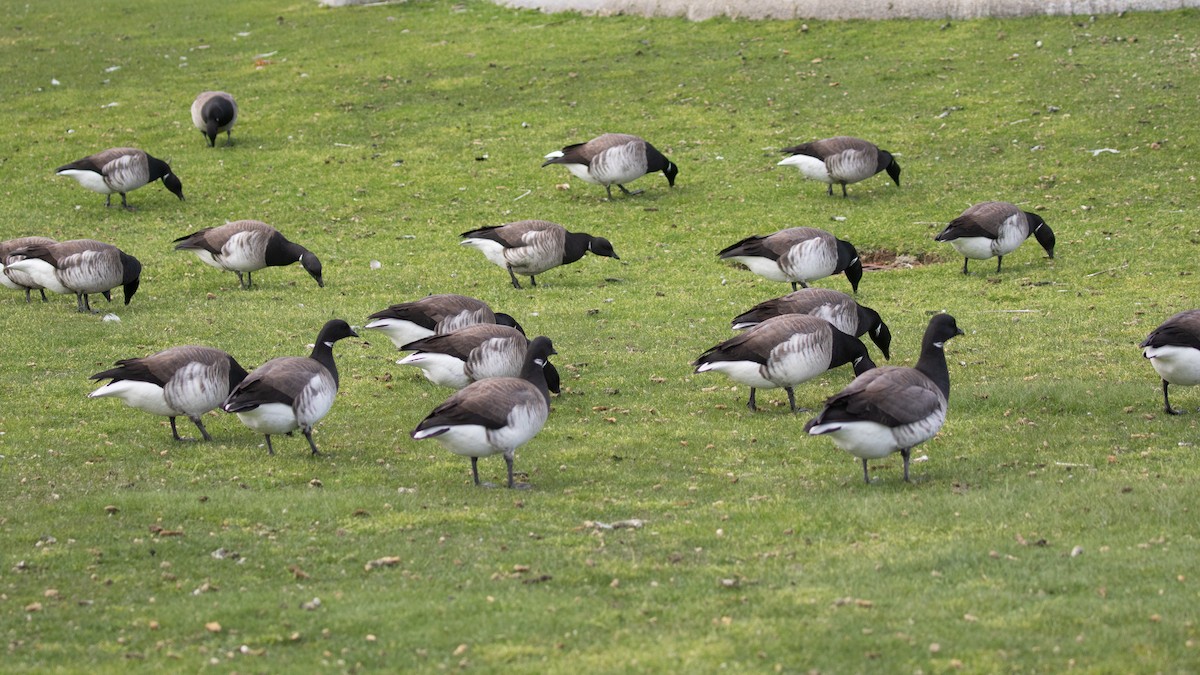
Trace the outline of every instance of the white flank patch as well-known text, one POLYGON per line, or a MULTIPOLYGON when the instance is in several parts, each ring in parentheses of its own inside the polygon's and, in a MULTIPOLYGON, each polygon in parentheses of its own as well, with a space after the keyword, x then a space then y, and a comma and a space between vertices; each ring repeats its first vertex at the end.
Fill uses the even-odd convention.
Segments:
POLYGON ((278 434, 290 432, 298 428, 295 414, 291 406, 280 403, 268 403, 259 406, 255 409, 236 413, 240 421, 249 428, 259 433, 266 434, 278 434))
POLYGON ((982 260, 992 258, 995 254, 993 247, 996 240, 986 237, 962 237, 948 241, 960 255, 970 259, 982 260))
POLYGON ((735 381, 748 386, 765 389, 775 388, 779 385, 767 379, 763 376, 761 364, 751 361, 716 361, 703 364, 697 368, 697 372, 707 372, 712 371, 724 373, 735 381))
POLYGON ((875 422, 863 421, 840 421, 812 427, 809 432, 812 435, 828 435, 836 446, 852 455, 861 459, 876 459, 886 457, 900 448, 890 427, 875 422))
POLYGON ((115 192, 105 181, 103 176, 96 172, 88 170, 69 169, 65 169, 57 173, 60 175, 68 176, 77 180, 80 185, 92 191, 102 194, 111 194, 115 192))
POLYGON ((753 256, 734 256, 727 259, 746 265, 751 272, 769 280, 782 282, 791 281, 789 277, 783 273, 776 261, 761 257, 753 256))
POLYGON ((113 397, 121 399, 126 405, 151 414, 163 416, 176 416, 182 413, 166 403, 163 389, 157 385, 151 383, 129 380, 118 380, 105 385, 88 394, 89 398, 113 397))
POLYGON ((797 154, 786 158, 780 161, 777 165, 782 166, 793 166, 797 168, 803 176, 809 179, 827 183, 833 183, 834 181, 825 165, 824 161, 807 155, 797 154))
POLYGON ((1200 384, 1200 350, 1189 347, 1168 345, 1157 347, 1145 347, 1144 353, 1160 377, 1170 383, 1185 386, 1191 386, 1200 384))
POLYGON ((390 318, 375 319, 366 325, 365 329, 379 330, 391 340, 397 349, 402 349, 403 346, 420 339, 431 336, 434 332, 410 321, 390 318))
POLYGON ((459 244, 473 247, 482 252, 488 260, 504 269, 508 268, 508 262, 504 254, 507 249, 501 244, 491 239, 477 238, 466 238, 459 244))
POLYGON ((396 362, 400 365, 410 365, 420 368, 427 379, 437 385, 461 389, 471 382, 464 373, 464 362, 460 359, 443 354, 432 352, 415 352, 396 362))
POLYGON ((74 292, 59 281, 56 269, 48 262, 38 259, 26 259, 12 262, 8 265, 9 269, 26 273, 40 286, 59 294, 69 294, 74 292))

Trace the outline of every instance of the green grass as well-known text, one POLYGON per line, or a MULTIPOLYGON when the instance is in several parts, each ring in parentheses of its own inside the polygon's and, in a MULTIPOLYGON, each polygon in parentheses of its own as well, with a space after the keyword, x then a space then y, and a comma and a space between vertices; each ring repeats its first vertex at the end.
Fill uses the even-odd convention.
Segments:
MULTIPOLYGON (((435 1, 332 11, 307 3, 43 2, 11 6, 0 33, 2 239, 30 234, 112 241, 144 262, 143 289, 115 323, 75 314, 72 297, 26 306, 15 292, 3 296, 0 380, 0 622, 6 672, 229 671, 803 672, 1192 671, 1196 669, 1196 415, 1164 417, 1158 380, 1135 345, 1167 315, 1195 305, 1197 12, 950 22, 742 22, 552 15, 435 1), (223 347, 250 368, 274 356, 304 353, 323 321, 336 315, 360 326, 369 312, 436 291, 474 294, 556 342, 565 387, 544 430, 516 456, 533 491, 473 489, 467 461, 407 434, 447 394, 395 362, 395 349, 379 334, 337 345, 343 391, 315 436, 326 455, 311 459, 302 438, 279 438, 273 458, 233 416, 211 415, 212 444, 173 444, 165 421, 87 395, 90 375, 121 359, 191 342, 223 347), (719 375, 692 375, 689 361, 728 335, 730 317, 788 289, 717 261, 714 252, 744 236, 796 225, 826 227, 866 251, 915 256, 929 264, 867 273, 858 295, 893 327, 893 363, 912 365, 929 312, 949 310, 968 333, 948 344, 953 390, 949 420, 905 485, 897 457, 873 463, 874 485, 863 485, 857 462, 822 439, 805 438, 781 391, 761 393, 759 415, 744 410, 747 391, 719 375), (512 290, 505 273, 456 243, 459 231, 535 217, 611 238, 621 261, 592 257, 542 275, 538 289, 512 290), (298 266, 261 271, 251 292, 170 244, 191 231, 242 217, 266 220, 322 257, 328 287, 319 290, 298 266), (682 168, 674 190, 659 175, 637 181, 646 194, 605 203, 601 189, 539 165, 544 153, 610 130, 645 135, 682 168), (1006 258, 1003 274, 981 261, 963 278, 958 257, 931 237, 969 203, 1009 199, 1043 215, 1060 241, 1052 262, 1031 242, 1006 258), (903 188, 877 176, 838 198, 775 164, 781 146, 841 133, 872 139, 900 156, 903 188), (170 161, 185 185, 186 203, 156 185, 131 193, 132 214, 52 173, 53 167, 115 145, 136 145, 170 161), (187 115, 193 96, 212 87, 234 92, 243 111, 231 147, 208 148, 187 115), (644 528, 606 530, 593 524, 640 518, 644 528), (398 564, 365 571, 368 563, 391 555, 398 564)), ((850 379, 845 368, 797 388, 798 402, 814 407, 850 379)), ((1197 393, 1177 387, 1175 405, 1197 407, 1197 393)), ((502 478, 502 460, 480 461, 487 479, 502 478)))

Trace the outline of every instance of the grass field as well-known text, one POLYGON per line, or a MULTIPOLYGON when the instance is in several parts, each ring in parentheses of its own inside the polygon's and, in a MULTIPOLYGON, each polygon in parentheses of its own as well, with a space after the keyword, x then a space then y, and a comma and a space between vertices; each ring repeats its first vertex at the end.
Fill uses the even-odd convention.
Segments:
MULTIPOLYGON (((0 96, 4 101, 0 239, 34 234, 111 241, 145 264, 141 289, 130 306, 98 304, 120 322, 75 313, 73 297, 26 305, 18 292, 0 296, 0 623, 6 672, 322 672, 466 670, 480 672, 1189 672, 1200 668, 1196 611, 1197 392, 1174 387, 1172 401, 1193 414, 1163 416, 1160 382, 1136 346, 1165 317, 1195 305, 1200 77, 1197 12, 970 22, 706 22, 507 11, 485 2, 428 1, 331 11, 307 2, 175 3, 47 0, 10 6, 0 31, 0 96), (467 460, 407 434, 449 391, 429 384, 377 333, 336 345, 342 391, 315 436, 325 455, 311 458, 303 438, 277 438, 272 458, 257 435, 223 412, 206 418, 214 443, 173 443, 166 422, 106 399, 88 401, 89 375, 123 359, 190 342, 224 348, 249 368, 276 356, 305 354, 324 320, 341 316, 357 326, 386 305, 440 292, 473 294, 555 341, 565 386, 542 433, 516 455, 532 491, 473 488, 467 460), (899 456, 872 463, 872 485, 864 485, 857 460, 803 433, 781 390, 760 391, 758 414, 745 410, 746 390, 718 374, 692 375, 690 360, 730 335, 729 318, 788 289, 716 260, 715 251, 745 236, 797 225, 825 227, 880 264, 863 278, 858 298, 892 326, 892 364, 913 365, 929 314, 949 310, 967 334, 949 343, 951 414, 939 436, 916 450, 912 484, 901 481, 899 456), (610 238, 621 260, 591 256, 540 276, 538 288, 512 289, 504 272, 458 242, 459 232, 531 217, 610 238), (249 292, 170 242, 197 229, 247 217, 268 222, 322 258, 327 286, 320 290, 298 265, 261 271, 249 292), (540 165, 543 154, 611 130, 643 135, 682 168, 674 189, 658 174, 637 181, 644 194, 605 202, 603 189, 540 165), (1054 261, 1031 241, 1003 261, 974 262, 964 278, 957 254, 932 236, 970 204, 999 198, 1040 213, 1059 236, 1054 261), (871 139, 899 157, 902 187, 878 175, 835 197, 777 163, 781 147, 841 133, 871 139), (158 183, 129 194, 134 213, 113 208, 52 169, 107 147, 135 145, 171 162, 188 199, 181 203, 158 183), (242 110, 231 144, 210 148, 188 118, 191 99, 207 88, 233 92, 242 110), (642 528, 605 528, 635 518, 642 528)), ((813 408, 851 379, 844 368, 797 387, 797 402, 813 408)), ((502 460, 480 460, 487 480, 503 478, 502 460)), ((818 284, 849 291, 842 275, 818 284)))

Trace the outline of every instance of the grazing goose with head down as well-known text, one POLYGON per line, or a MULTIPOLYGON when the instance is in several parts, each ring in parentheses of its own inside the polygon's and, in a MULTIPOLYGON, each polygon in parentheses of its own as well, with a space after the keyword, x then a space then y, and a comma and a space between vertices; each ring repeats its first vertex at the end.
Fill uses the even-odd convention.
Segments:
POLYGON ((880 349, 885 359, 890 359, 890 345, 892 337, 890 330, 877 311, 857 303, 851 296, 835 290, 818 288, 803 288, 781 297, 765 301, 734 318, 731 325, 734 330, 743 330, 755 326, 772 317, 788 314, 807 314, 825 319, 842 331, 856 337, 869 334, 870 338, 880 349))
POLYGON ((472 297, 456 294, 434 294, 414 301, 396 304, 371 314, 365 328, 378 330, 384 333, 398 349, 403 349, 406 344, 437 334, 447 333, 476 324, 494 324, 512 327, 523 333, 521 326, 508 314, 494 312, 485 302, 472 297))
POLYGON ((238 114, 238 107, 232 95, 222 91, 206 91, 198 94, 191 107, 191 116, 194 126, 206 136, 210 147, 215 147, 215 140, 219 133, 223 132, 227 133, 227 145, 231 145, 231 130, 237 120, 238 114))
POLYGON ((904 478, 908 482, 911 448, 934 437, 943 425, 947 413, 950 382, 944 350, 945 341, 963 333, 949 314, 938 314, 931 319, 922 341, 921 353, 915 368, 888 366, 876 368, 857 378, 840 392, 827 399, 823 410, 803 427, 811 435, 828 434, 837 446, 862 460, 864 481, 870 483, 867 460, 883 458, 896 451, 902 454, 904 478))
POLYGON ((478 458, 502 453, 506 462, 509 488, 530 486, 514 483, 513 463, 515 450, 535 436, 544 425, 550 411, 550 395, 544 372, 548 357, 556 353, 549 338, 540 335, 529 344, 520 377, 489 378, 475 382, 458 391, 432 411, 410 434, 415 439, 435 438, 449 451, 459 455, 470 457, 474 484, 481 485, 477 467, 478 458))
POLYGON ((83 187, 106 196, 106 207, 111 206, 111 194, 116 193, 120 194, 123 208, 130 209, 125 194, 160 179, 165 187, 180 199, 184 199, 181 182, 165 161, 153 157, 141 150, 133 148, 111 148, 59 167, 55 170, 56 174, 75 178, 83 187))
POLYGON ((1168 390, 1169 383, 1187 387, 1200 384, 1200 310, 1188 310, 1173 315, 1152 331, 1146 339, 1139 345, 1162 381, 1164 412, 1173 415, 1183 414, 1182 410, 1173 408, 1169 403, 1168 390))
POLYGON ((766 236, 750 236, 733 244, 718 252, 719 257, 744 264, 754 273, 769 280, 791 282, 794 292, 798 285, 807 288, 808 282, 845 272, 855 294, 863 274, 863 267, 854 246, 823 230, 807 227, 796 227, 782 230, 766 236))
POLYGON ((694 363, 697 372, 718 371, 751 388, 747 408, 756 412, 756 389, 782 387, 787 394, 791 412, 797 412, 793 386, 811 379, 829 370, 851 362, 857 376, 875 367, 861 341, 835 327, 824 319, 804 314, 788 314, 770 318, 748 330, 707 350, 694 363))
POLYGON ((997 256, 996 274, 1000 272, 1003 256, 1016 250, 1031 234, 1046 251, 1049 258, 1054 259, 1055 236, 1051 229, 1038 214, 1020 210, 1016 205, 1006 202, 983 202, 970 207, 948 224, 946 228, 935 237, 936 241, 949 242, 964 258, 962 273, 967 275, 969 259, 982 260, 997 256))
POLYGON ((536 286, 536 275, 558 266, 578 261, 589 251, 597 255, 619 259, 610 242, 602 237, 595 237, 589 234, 569 232, 559 224, 540 220, 524 220, 503 225, 486 227, 462 233, 464 240, 460 243, 480 250, 488 260, 509 271, 513 288, 522 289, 516 274, 529 276, 532 285, 536 286))
POLYGON ((145 357, 118 360, 114 368, 94 374, 89 378, 94 380, 111 379, 108 383, 88 394, 88 398, 113 397, 121 399, 126 405, 152 414, 169 417, 172 434, 175 440, 182 441, 176 426, 176 416, 185 415, 197 426, 206 442, 212 440, 201 419, 204 414, 219 407, 231 390, 247 376, 247 372, 233 357, 221 350, 202 346, 181 346, 167 349, 145 357))
POLYGON ((257 220, 241 220, 209 228, 175 239, 175 250, 192 250, 204 263, 221 270, 235 272, 243 289, 249 289, 252 285, 252 273, 267 267, 285 266, 298 262, 316 281, 319 287, 323 287, 322 265, 318 258, 306 248, 289 240, 275 228, 257 220))
POLYGON ((886 172, 899 187, 901 168, 892 155, 867 141, 852 137, 840 136, 815 141, 785 148, 781 152, 791 155, 777 163, 782 166, 795 166, 806 178, 828 183, 828 194, 832 197, 834 184, 841 184, 844 199, 847 195, 846 185, 866 179, 882 171, 886 172))
POLYGON ((570 145, 546 155, 543 167, 553 164, 562 164, 575 176, 587 182, 602 185, 606 188, 608 199, 612 199, 611 186, 615 184, 626 195, 640 194, 642 190, 630 191, 623 185, 647 174, 662 171, 672 188, 679 168, 647 141, 634 135, 606 133, 587 142, 570 145))
POLYGON ((236 414, 245 425, 265 436, 269 454, 274 454, 270 435, 286 433, 299 429, 307 439, 314 456, 320 454, 312 436, 313 426, 327 414, 332 406, 339 387, 338 372, 331 349, 337 340, 359 336, 344 320, 336 319, 327 322, 320 331, 310 357, 280 357, 267 361, 249 374, 229 395, 221 406, 224 411, 236 414))
MULTIPOLYGON (((428 380, 438 385, 460 389, 475 381, 496 377, 519 377, 530 342, 523 333, 515 328, 493 324, 475 324, 449 333, 434 335, 403 345, 402 350, 414 352, 396 363, 403 365, 412 365, 421 369, 428 380)), ((545 375, 549 389, 552 393, 559 393, 560 377, 552 363, 545 363, 545 375)))
POLYGON ((31 290, 39 290, 43 302, 47 301, 44 287, 37 283, 28 273, 8 268, 9 259, 13 261, 23 259, 23 256, 13 256, 12 252, 18 249, 34 245, 46 245, 58 243, 54 240, 46 237, 33 236, 31 237, 23 237, 0 242, 0 285, 15 290, 24 290, 26 302, 31 302, 31 290))
POLYGON ((91 293, 100 293, 111 302, 111 289, 122 285, 124 294, 124 304, 128 305, 140 284, 141 264, 137 259, 112 245, 94 240, 72 240, 58 243, 29 245, 13 250, 5 269, 26 273, 37 285, 61 294, 75 293, 79 312, 93 312, 88 297, 91 293), (24 259, 14 260, 18 255, 24 259))

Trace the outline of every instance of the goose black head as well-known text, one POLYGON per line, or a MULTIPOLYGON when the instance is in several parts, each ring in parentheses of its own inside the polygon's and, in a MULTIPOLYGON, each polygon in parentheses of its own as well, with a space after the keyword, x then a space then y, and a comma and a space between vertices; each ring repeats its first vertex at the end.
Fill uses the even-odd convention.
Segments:
POLYGON ((500 312, 494 314, 496 324, 499 325, 511 327, 515 329, 523 335, 525 335, 525 332, 522 326, 511 315, 500 312))
POLYGON ((870 338, 881 351, 886 359, 890 361, 890 346, 892 339, 892 335, 887 325, 879 319, 879 323, 869 331, 870 338))
POLYGON ((302 266, 316 281, 319 287, 323 288, 324 286, 321 263, 315 255, 307 251, 298 259, 302 266))
POLYGON ((1047 253, 1050 259, 1054 259, 1054 249, 1056 241, 1054 233, 1041 217, 1033 213, 1025 212, 1029 220, 1032 227, 1032 234, 1047 253))
POLYGON ((593 237, 589 244, 589 249, 593 254, 612 258, 619 259, 610 241, 602 237, 593 237))
POLYGON ((853 292, 857 293, 859 283, 863 275, 863 268, 857 252, 854 246, 848 242, 841 239, 837 240, 838 260, 838 267, 844 266, 843 270, 851 284, 853 292))
POLYGON ((675 183, 675 179, 679 172, 678 166, 672 162, 668 161, 666 166, 662 171, 668 181, 670 187, 673 187, 675 183))
POLYGON ((886 161, 885 170, 898 187, 900 185, 900 179, 901 167, 890 153, 886 151, 880 151, 881 164, 886 161))
POLYGON ((171 173, 167 173, 162 178, 162 182, 167 189, 174 194, 181 200, 185 200, 181 182, 178 177, 171 173))
POLYGON ((121 255, 124 304, 129 305, 133 296, 137 291, 140 285, 140 275, 142 267, 141 263, 135 257, 122 253, 121 255))

